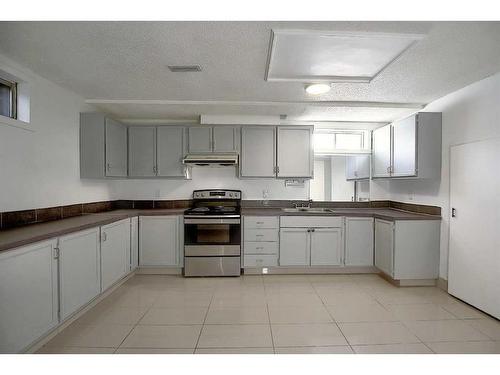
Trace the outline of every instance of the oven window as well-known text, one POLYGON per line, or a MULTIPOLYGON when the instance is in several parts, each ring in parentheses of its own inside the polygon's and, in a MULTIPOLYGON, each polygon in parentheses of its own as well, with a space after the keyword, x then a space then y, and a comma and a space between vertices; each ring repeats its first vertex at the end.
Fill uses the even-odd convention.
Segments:
POLYGON ((240 224, 185 224, 185 244, 194 245, 210 244, 217 245, 236 245, 240 244, 240 224))

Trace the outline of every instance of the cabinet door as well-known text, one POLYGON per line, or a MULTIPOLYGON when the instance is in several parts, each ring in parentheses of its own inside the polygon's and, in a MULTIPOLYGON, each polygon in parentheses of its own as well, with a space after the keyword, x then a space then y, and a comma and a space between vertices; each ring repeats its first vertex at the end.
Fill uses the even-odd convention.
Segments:
POLYGON ((180 266, 180 243, 179 238, 180 220, 178 216, 141 216, 139 220, 139 262, 141 266, 180 266))
POLYGON ((129 176, 136 177, 150 177, 156 175, 156 127, 144 127, 129 127, 129 176))
POLYGON ((283 178, 292 177, 296 177, 313 178, 313 152, 312 141, 313 127, 301 127, 297 126, 291 127, 280 127, 278 129, 277 156, 277 164, 278 170, 277 177, 283 178))
POLYGON ((162 126, 157 128, 157 154, 158 176, 169 177, 184 177, 184 167, 182 163, 182 159, 184 156, 184 127, 162 126))
POLYGON ((139 251, 138 249, 139 245, 138 221, 138 217, 133 217, 132 219, 131 217, 130 244, 131 253, 130 262, 131 266, 130 269, 133 270, 137 268, 138 267, 139 251))
POLYGON ((388 275, 392 277, 393 275, 394 242, 394 224, 395 223, 378 219, 375 219, 375 266, 388 275))
POLYGON ((118 122, 111 119, 106 119, 105 132, 105 142, 106 164, 106 176, 115 177, 122 177, 127 176, 127 128, 118 122))
POLYGON ((311 266, 334 266, 341 265, 342 252, 343 248, 342 243, 342 228, 313 228, 311 234, 311 266))
POLYGON ((17 353, 21 351, 58 324, 57 262, 54 252, 56 240, 37 243, 32 245, 1 253, 0 260, 0 353, 17 353))
POLYGON ((307 228, 280 228, 280 245, 279 262, 280 266, 308 266, 310 263, 310 234, 307 228))
POLYGON ((127 219, 101 227, 101 266, 102 288, 103 292, 124 276, 128 272, 130 259, 130 221, 127 219))
POLYGON ((75 233, 59 238, 60 260, 60 299, 61 319, 64 320, 86 304, 99 294, 101 290, 99 228, 93 228, 91 229, 75 233))
POLYGON ((373 266, 374 262, 374 246, 373 239, 374 235, 373 226, 373 218, 368 218, 346 217, 346 221, 345 260, 345 265, 352 266, 373 266))
POLYGON ((408 118, 394 123, 392 127, 393 131, 393 165, 392 176, 399 177, 409 177, 417 175, 416 165, 417 151, 417 127, 415 115, 408 118))
POLYGON ((216 152, 237 152, 236 137, 236 128, 228 126, 214 126, 213 129, 213 150, 216 152))
POLYGON ((346 156, 346 180, 353 180, 357 179, 357 157, 355 156, 346 156))
POLYGON ((241 177, 255 178, 256 177, 275 177, 276 174, 275 169, 276 163, 275 159, 276 155, 276 128, 271 126, 260 126, 256 127, 242 127, 241 132, 241 158, 240 163, 241 167, 240 172, 241 177))
POLYGON ((391 126, 387 125, 373 131, 373 155, 372 157, 373 177, 390 177, 391 159, 391 126))
POLYGON ((212 128, 207 126, 202 127, 188 127, 188 147, 189 153, 195 153, 212 152, 212 128))

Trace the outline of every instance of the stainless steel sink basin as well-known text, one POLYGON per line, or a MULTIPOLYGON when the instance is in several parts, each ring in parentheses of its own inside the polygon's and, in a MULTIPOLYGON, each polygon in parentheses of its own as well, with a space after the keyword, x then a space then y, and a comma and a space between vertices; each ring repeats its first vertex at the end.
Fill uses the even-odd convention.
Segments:
POLYGON ((317 208, 315 207, 311 208, 303 207, 299 207, 297 208, 283 208, 281 209, 285 212, 296 213, 304 212, 302 213, 308 213, 306 212, 313 213, 329 213, 333 212, 333 209, 325 208, 317 208))

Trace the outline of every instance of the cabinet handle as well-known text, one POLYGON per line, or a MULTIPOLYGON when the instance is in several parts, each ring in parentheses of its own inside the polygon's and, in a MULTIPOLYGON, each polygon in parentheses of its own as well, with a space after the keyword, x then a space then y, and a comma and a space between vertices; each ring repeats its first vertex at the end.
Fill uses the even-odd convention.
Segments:
POLYGON ((262 250, 265 248, 263 247, 256 247, 257 250, 262 250))
POLYGON ((256 237, 262 237, 265 235, 257 234, 256 237))
POLYGON ((256 224, 263 224, 265 223, 261 221, 257 221, 259 222, 256 222, 256 224))
POLYGON ((110 172, 111 167, 110 163, 107 163, 106 167, 108 172, 109 170, 110 172))
POLYGON ((101 236, 102 243, 103 242, 105 242, 107 240, 107 236, 106 232, 103 232, 101 236))

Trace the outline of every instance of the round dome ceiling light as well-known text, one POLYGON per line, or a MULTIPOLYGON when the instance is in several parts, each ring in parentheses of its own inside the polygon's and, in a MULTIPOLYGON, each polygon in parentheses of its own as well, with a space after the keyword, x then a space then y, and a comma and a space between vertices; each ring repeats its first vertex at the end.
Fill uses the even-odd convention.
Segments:
POLYGON ((309 94, 314 95, 318 95, 326 93, 330 91, 331 90, 331 86, 330 84, 322 83, 317 83, 315 84, 310 84, 305 87, 306 92, 309 94))

